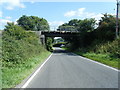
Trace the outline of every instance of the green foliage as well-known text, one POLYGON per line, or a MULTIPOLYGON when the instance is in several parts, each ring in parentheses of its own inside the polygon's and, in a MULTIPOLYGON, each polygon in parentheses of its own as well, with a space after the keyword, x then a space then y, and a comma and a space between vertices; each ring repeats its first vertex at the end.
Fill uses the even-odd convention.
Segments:
POLYGON ((26 78, 38 67, 40 63, 44 63, 43 62, 50 54, 51 53, 47 51, 43 51, 45 52, 42 52, 38 55, 34 57, 29 58, 29 59, 24 61, 24 63, 16 64, 17 65, 12 65, 12 67, 3 67, 2 70, 2 87, 0 88, 13 88, 17 85, 19 84, 26 78))
POLYGON ((40 18, 36 16, 29 16, 23 15, 22 18, 21 16, 17 22, 19 23, 17 24, 21 26, 26 30, 38 31, 45 30, 49 30, 49 25, 47 21, 48 20, 46 20, 42 18, 40 18))
POLYGON ((53 38, 47 37, 46 38, 46 46, 47 50, 52 52, 54 50, 52 48, 53 38))
POLYGON ((8 24, 4 30, 2 34, 2 41, 1 40, 0 43, 2 42, 2 68, 1 67, 2 73, 2 88, 11 88, 15 87, 15 85, 19 84, 24 79, 33 72, 33 71, 36 67, 37 66, 47 57, 50 53, 46 50, 45 51, 44 47, 40 44, 38 36, 33 32, 30 32, 26 31, 21 27, 17 25, 14 25, 14 23, 8 23, 8 24))
POLYGON ((71 49, 73 49, 81 47, 85 47, 90 44, 92 43, 94 36, 94 31, 93 33, 95 26, 96 22, 95 19, 92 18, 90 19, 79 20, 75 19, 71 20, 67 23, 63 24, 64 25, 59 26, 58 30, 73 31, 79 31, 80 33, 80 35, 75 37, 63 38, 67 41, 70 42, 72 46, 71 45, 71 49), (72 48, 73 47, 75 48, 72 48))
MULTIPOLYGON (((107 40, 111 41, 114 40, 115 36, 116 28, 116 18, 111 15, 105 14, 104 13, 104 17, 101 17, 101 19, 99 23, 99 25, 96 31, 96 38, 100 40, 104 40, 109 41, 107 40)), ((119 28, 120 26, 120 19, 119 21, 119 28)))
POLYGON ((2 42, 2 50, 3 62, 19 63, 22 63, 29 58, 39 54, 40 52, 44 51, 44 49, 40 43, 39 44, 39 39, 37 35, 35 33, 31 32, 26 32, 24 29, 17 25, 15 25, 12 23, 8 23, 8 25, 6 27, 4 33, 3 31, 2 42))
POLYGON ((83 56, 91 59, 105 64, 113 67, 118 68, 120 69, 120 67, 118 67, 118 63, 120 59, 120 38, 118 39, 117 39, 111 42, 109 41, 110 42, 102 41, 101 44, 99 40, 97 40, 93 43, 91 44, 93 45, 91 45, 86 48, 80 48, 75 51, 75 53, 76 53, 83 56))
POLYGON ((62 25, 58 27, 58 30, 65 31, 74 31, 87 32, 93 31, 95 27, 95 21, 96 23, 95 19, 91 18, 92 19, 86 19, 82 20, 74 19, 70 20, 69 22, 62 25))
MULTIPOLYGON (((25 34, 25 30, 21 27, 17 25, 14 25, 14 23, 6 23, 9 25, 6 25, 4 31, 6 32, 3 33, 3 37, 5 40, 4 36, 7 36, 9 39, 9 37, 13 38, 17 40, 20 40, 28 36, 25 34)), ((7 38, 6 37, 6 39, 7 39, 7 38)))
POLYGON ((94 30, 96 22, 95 19, 92 18, 90 19, 79 20, 78 27, 78 31, 85 32, 89 32, 94 30))
MULTIPOLYGON (((80 20, 74 19, 60 26, 59 27, 59 28, 63 26, 65 28, 66 26, 66 31, 68 26, 72 26, 80 32, 80 35, 78 37, 74 37, 64 38, 65 40, 69 42, 69 44, 65 46, 67 46, 68 50, 75 51, 77 50, 77 53, 84 56, 89 58, 103 63, 114 67, 118 68, 118 61, 120 57, 120 39, 115 39, 115 34, 116 22, 116 18, 111 15, 105 14, 104 15, 101 19, 99 23, 97 28, 95 30, 95 20, 93 19, 88 19, 80 20)), ((119 21, 119 28, 120 26, 120 19, 119 21)))
MULTIPOLYGON (((101 19, 99 23, 97 28, 95 29, 96 22, 95 19, 92 18, 90 19, 79 20, 75 19, 71 20, 67 23, 64 24, 60 26, 59 27, 58 31, 61 28, 63 28, 63 31, 65 27, 66 29, 64 30, 67 30, 68 27, 68 31, 69 30, 68 26, 69 28, 70 26, 76 28, 71 30, 74 30, 72 31, 76 30, 80 32, 80 35, 78 37, 74 37, 64 38, 66 41, 70 42, 72 46, 71 47, 71 48, 74 47, 73 49, 76 48, 76 49, 79 48, 86 48, 90 46, 94 47, 92 48, 97 48, 94 46, 101 44, 99 43, 103 44, 109 41, 111 42, 112 41, 115 39, 115 32, 116 18, 111 15, 106 14, 105 13, 103 17, 101 17, 101 19)), ((120 19, 119 21, 119 26, 120 24, 120 19)))
POLYGON ((114 56, 120 58, 120 39, 117 39, 111 42, 109 42, 96 46, 97 51, 95 52, 100 53, 108 53, 112 55, 110 56, 114 56))
POLYGON ((83 56, 84 56, 91 59, 102 63, 113 67, 116 68, 118 68, 118 60, 120 60, 120 59, 113 57, 115 58, 109 56, 111 55, 108 54, 103 54, 89 53, 84 53, 83 56))
POLYGON ((64 26, 59 26, 59 29, 57 30, 62 31, 76 31, 76 30, 75 26, 66 25, 68 26, 66 26, 62 25, 64 26))

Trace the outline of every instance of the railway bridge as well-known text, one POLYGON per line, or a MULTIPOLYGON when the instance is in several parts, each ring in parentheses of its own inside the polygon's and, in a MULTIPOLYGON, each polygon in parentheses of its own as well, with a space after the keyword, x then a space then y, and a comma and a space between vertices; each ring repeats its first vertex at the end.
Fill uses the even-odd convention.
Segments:
POLYGON ((48 37, 75 37, 80 35, 80 32, 76 31, 35 31, 37 34, 37 36, 38 34, 43 45, 44 43, 45 45, 45 38, 48 37))

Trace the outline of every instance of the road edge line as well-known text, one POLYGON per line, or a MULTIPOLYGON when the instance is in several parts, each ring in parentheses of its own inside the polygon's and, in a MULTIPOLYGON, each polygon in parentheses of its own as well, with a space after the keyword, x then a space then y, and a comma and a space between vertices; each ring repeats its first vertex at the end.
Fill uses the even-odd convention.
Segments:
POLYGON ((53 54, 53 52, 40 66, 33 74, 24 84, 24 86, 23 84, 21 88, 26 88, 31 81, 37 74, 42 68, 45 64, 51 57, 53 54))
POLYGON ((95 63, 106 67, 116 71, 119 72, 119 69, 117 69, 107 65, 94 60, 84 57, 74 53, 71 53, 78 56, 79 57, 87 60, 95 63))

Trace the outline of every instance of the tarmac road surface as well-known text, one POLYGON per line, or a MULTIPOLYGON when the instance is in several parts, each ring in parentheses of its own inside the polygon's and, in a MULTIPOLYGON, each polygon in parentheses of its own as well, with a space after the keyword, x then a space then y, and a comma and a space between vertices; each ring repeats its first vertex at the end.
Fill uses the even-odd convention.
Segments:
POLYGON ((37 74, 27 86, 26 88, 118 88, 118 71, 112 69, 107 67, 90 61, 82 57, 69 52, 65 51, 60 48, 55 48, 53 55, 51 57, 37 74))

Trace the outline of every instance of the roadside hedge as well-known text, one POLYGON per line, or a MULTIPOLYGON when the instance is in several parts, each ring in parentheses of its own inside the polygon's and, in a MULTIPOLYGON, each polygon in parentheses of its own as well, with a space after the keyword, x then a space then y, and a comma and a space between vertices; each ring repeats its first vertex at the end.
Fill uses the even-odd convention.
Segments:
POLYGON ((34 56, 38 55, 45 50, 41 44, 37 35, 33 32, 27 32, 21 27, 17 25, 12 24, 8 24, 5 29, 3 33, 2 34, 2 57, 3 65, 6 65, 6 62, 9 67, 8 62, 11 63, 15 64, 16 63, 24 63, 25 60, 30 60, 28 59, 34 56))

